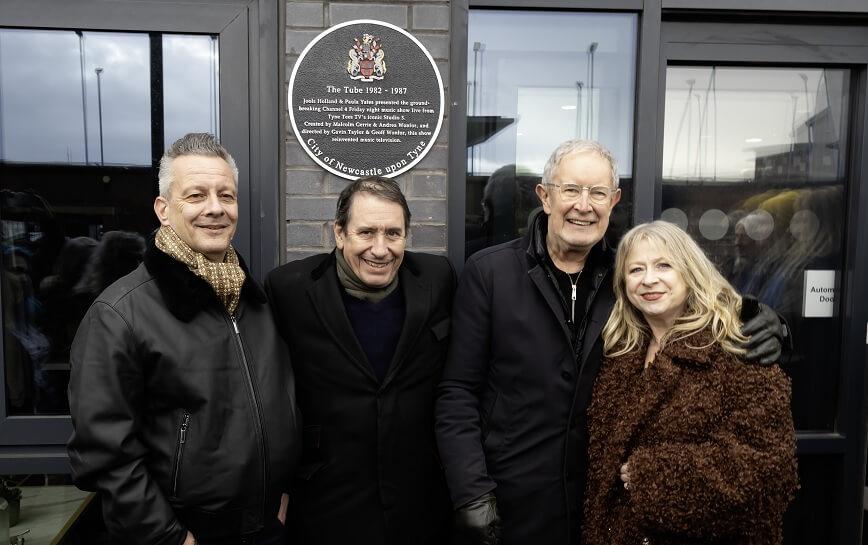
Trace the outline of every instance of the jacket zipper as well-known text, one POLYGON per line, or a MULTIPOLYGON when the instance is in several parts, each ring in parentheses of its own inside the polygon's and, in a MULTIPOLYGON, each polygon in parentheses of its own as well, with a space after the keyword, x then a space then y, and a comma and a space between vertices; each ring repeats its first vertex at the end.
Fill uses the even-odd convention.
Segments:
POLYGON ((177 497, 178 482, 180 471, 184 447, 186 441, 186 437, 190 419, 190 414, 185 412, 179 428, 179 434, 178 443, 176 449, 175 465, 173 470, 172 485, 172 497, 177 497))
MULTIPOLYGON (((585 332, 593 303, 608 272, 605 270, 595 275, 591 290, 586 301, 584 318, 573 339, 572 346, 574 353, 574 358, 577 364, 577 375, 574 390, 570 404, 570 409, 567 424, 567 436, 574 416, 573 411, 580 384, 585 362, 581 360, 581 352, 578 340, 584 338, 585 332)), ((572 534, 573 530, 568 515, 567 534, 569 539, 572 539, 572 534)), ((565 439, 563 449, 565 462, 567 458, 567 442, 565 439)), ((564 492, 568 496, 567 484, 564 478, 564 492)), ((566 469, 564 466, 562 474, 566 476, 566 469)))
POLYGON ((261 507, 261 511, 263 518, 263 524, 265 523, 266 509, 267 474, 268 463, 265 436, 265 431, 262 425, 260 402, 252 376, 237 322, 234 316, 229 315, 235 334, 235 338, 241 355, 242 365, 249 394, 252 400, 252 404, 254 412, 254 421, 255 427, 259 441, 259 446, 262 469, 261 507))

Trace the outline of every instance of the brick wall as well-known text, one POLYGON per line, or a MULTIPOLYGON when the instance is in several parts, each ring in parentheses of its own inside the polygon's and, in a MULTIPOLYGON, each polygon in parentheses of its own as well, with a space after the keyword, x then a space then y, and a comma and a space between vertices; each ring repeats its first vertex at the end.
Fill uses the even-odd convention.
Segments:
MULTIPOLYGON (((333 25, 356 19, 374 19, 384 21, 409 31, 426 47, 434 58, 444 83, 444 112, 448 112, 448 67, 450 11, 448 1, 381 0, 374 2, 331 2, 287 1, 285 38, 286 70, 285 94, 294 64, 304 47, 323 30, 333 25)), ((315 164, 299 145, 287 114, 285 126, 285 165, 286 173, 285 196, 286 260, 290 261, 333 249, 332 223, 338 194, 349 181, 329 173, 315 164)), ((433 149, 415 167, 396 178, 408 199, 412 217, 408 249, 445 254, 447 242, 446 229, 447 199, 447 147, 448 119, 445 117, 433 149)))

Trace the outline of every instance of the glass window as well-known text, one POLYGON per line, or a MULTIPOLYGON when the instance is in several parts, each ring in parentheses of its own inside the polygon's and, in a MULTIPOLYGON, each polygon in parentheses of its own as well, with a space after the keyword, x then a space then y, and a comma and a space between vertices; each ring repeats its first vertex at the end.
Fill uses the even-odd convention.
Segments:
POLYGON ((12 162, 84 164, 151 165, 150 131, 150 75, 148 35, 62 31, 40 31, 5 29, 0 32, 0 142, 0 160, 12 162))
POLYGON ((840 357, 841 321, 836 300, 843 261, 846 210, 849 71, 841 69, 805 68, 690 67, 669 66, 666 75, 662 208, 661 218, 677 223, 692 234, 738 291, 755 295, 789 320, 796 347, 785 367, 793 378, 793 410, 796 427, 803 430, 834 430, 840 357))
POLYGON ((219 63, 217 38, 212 36, 176 35, 164 35, 162 39, 163 55, 164 142, 166 149, 176 140, 188 132, 206 132, 219 136, 219 119, 218 98, 219 92, 218 69, 219 63))
POLYGON ((153 36, 143 33, 122 33, 0 29, 0 277, 3 329, 3 363, 8 415, 51 415, 68 413, 66 390, 69 377, 69 349, 80 320, 95 297, 112 282, 134 269, 143 258, 145 236, 158 225, 151 206, 157 192, 157 173, 152 162, 153 122, 150 109, 157 92, 164 95, 164 133, 167 144, 188 131, 216 131, 218 117, 216 38, 209 36, 153 36), (163 47, 163 63, 150 63, 153 47, 163 47), (151 81, 163 81, 163 89, 154 89, 151 81))
POLYGON ((529 213, 540 206, 533 189, 540 180, 546 160, 556 146, 567 139, 582 138, 599 140, 613 152, 619 165, 623 199, 613 212, 610 236, 614 241, 630 222, 632 195, 631 191, 637 16, 630 14, 541 11, 471 10, 469 18, 467 113, 466 256, 482 248, 521 236, 525 231, 529 213))

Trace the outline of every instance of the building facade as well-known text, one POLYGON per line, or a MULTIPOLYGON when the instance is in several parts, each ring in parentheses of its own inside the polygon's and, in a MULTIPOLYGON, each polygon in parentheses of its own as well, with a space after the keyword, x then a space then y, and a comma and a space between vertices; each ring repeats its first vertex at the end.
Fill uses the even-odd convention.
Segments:
POLYGON ((797 429, 801 488, 786 520, 786 543, 857 543, 862 533, 866 459, 866 366, 868 355, 868 107, 868 4, 861 0, 730 0, 466 0, 326 1, 220 0, 206 4, 182 0, 4 0, 0 5, 0 198, 3 326, 0 407, 0 474, 68 473, 64 444, 71 431, 65 398, 69 343, 81 314, 98 291, 138 261, 143 237, 157 225, 149 205, 156 193, 156 165, 167 144, 189 130, 216 132, 238 161, 242 219, 235 242, 258 278, 280 263, 331 249, 335 199, 348 181, 323 170, 301 148, 287 114, 288 79, 302 51, 322 31, 349 20, 376 19, 407 30, 427 48, 442 76, 446 98, 445 119, 433 147, 418 165, 397 177, 408 198, 413 217, 409 248, 448 255, 458 271, 473 251, 523 235, 529 214, 538 207, 533 191, 549 152, 565 138, 601 140, 617 157, 622 198, 612 217, 611 239, 636 223, 663 217, 690 231, 737 289, 756 295, 788 318, 796 343, 783 362, 793 381, 793 411, 797 429))

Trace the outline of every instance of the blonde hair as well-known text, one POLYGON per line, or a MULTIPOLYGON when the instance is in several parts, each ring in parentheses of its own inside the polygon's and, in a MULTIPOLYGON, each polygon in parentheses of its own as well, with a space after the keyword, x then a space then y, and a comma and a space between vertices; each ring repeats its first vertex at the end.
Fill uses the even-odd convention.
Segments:
POLYGON ((642 314, 628 299, 625 286, 626 266, 627 257, 639 242, 648 240, 667 252, 672 266, 681 276, 688 290, 684 313, 660 340, 661 349, 667 342, 687 338, 710 325, 713 338, 726 351, 735 354, 743 354, 744 350, 739 345, 748 339, 740 333, 741 323, 738 316, 741 306, 741 297, 720 273, 693 239, 676 225, 661 220, 635 226, 626 233, 618 245, 613 281, 616 302, 603 331, 604 351, 607 356, 618 356, 639 349, 651 335, 650 329, 642 314))

